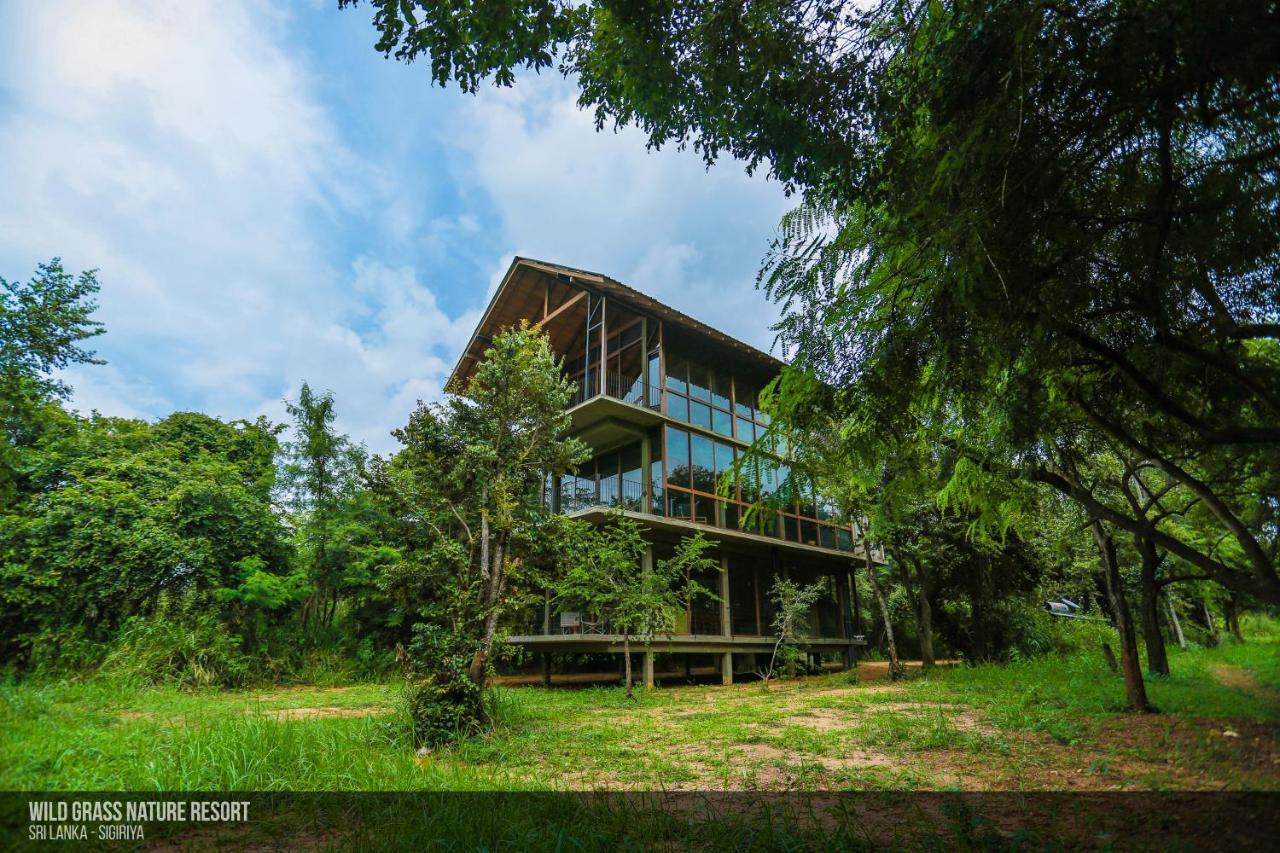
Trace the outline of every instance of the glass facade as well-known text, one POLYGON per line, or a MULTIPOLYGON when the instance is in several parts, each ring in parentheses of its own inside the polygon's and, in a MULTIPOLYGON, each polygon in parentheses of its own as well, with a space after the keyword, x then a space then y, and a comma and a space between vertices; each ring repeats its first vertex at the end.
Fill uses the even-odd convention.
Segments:
POLYGON ((846 551, 852 550, 853 540, 849 527, 837 523, 832 504, 815 496, 812 481, 783 462, 752 455, 738 445, 669 424, 652 433, 651 444, 660 448, 665 467, 656 455, 652 468, 654 513, 716 527, 736 529, 800 543, 846 551), (735 472, 735 464, 740 464, 742 470, 735 472))
POLYGON ((644 511, 644 497, 641 444, 637 441, 611 452, 599 455, 580 466, 576 472, 565 474, 560 478, 559 505, 562 512, 571 512, 595 506, 611 506, 639 512, 644 511))
POLYGON ((586 290, 573 314, 563 314, 564 372, 575 388, 573 406, 601 394, 661 412, 689 428, 665 425, 649 433, 649 471, 642 470, 640 444, 599 456, 559 482, 559 504, 566 512, 593 506, 617 506, 847 552, 855 545, 850 527, 837 524, 834 507, 814 494, 812 483, 783 460, 785 449, 773 447, 774 455, 758 452, 744 459, 745 446, 757 442, 769 427, 769 418, 759 407, 759 368, 744 365, 735 372, 733 358, 710 359, 694 345, 665 340, 663 322, 597 292, 586 290))
POLYGON ((757 392, 751 385, 735 380, 731 372, 723 368, 714 369, 697 360, 669 349, 667 355, 667 370, 663 387, 665 391, 665 412, 668 416, 723 436, 736 438, 750 445, 767 425, 767 416, 757 408, 757 392))

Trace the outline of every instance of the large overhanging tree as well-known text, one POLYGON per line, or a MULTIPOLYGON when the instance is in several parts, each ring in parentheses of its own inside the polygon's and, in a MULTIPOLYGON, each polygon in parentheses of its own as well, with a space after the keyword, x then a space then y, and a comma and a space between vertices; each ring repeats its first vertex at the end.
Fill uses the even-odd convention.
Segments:
POLYGON ((433 81, 472 91, 487 77, 508 86, 520 70, 556 67, 577 80, 599 123, 636 123, 655 145, 692 143, 711 162, 724 153, 760 166, 804 195, 767 263, 766 284, 789 310, 780 332, 799 368, 843 391, 831 400, 838 413, 855 412, 867 429, 903 431, 945 422, 949 432, 930 436, 973 464, 949 491, 960 500, 974 470, 1023 476, 1066 493, 1100 521, 1155 544, 1233 590, 1280 603, 1276 566, 1280 517, 1280 304, 1277 164, 1280 159, 1280 9, 1255 0, 1159 0, 967 3, 889 0, 877 3, 693 0, 646 3, 446 3, 439 0, 376 0, 377 48, 406 61, 429 57, 433 81), (1071 475, 1076 448, 1101 445, 1128 463, 1153 466, 1174 485, 1169 501, 1194 500, 1239 549, 1236 558, 1110 496, 1071 475))

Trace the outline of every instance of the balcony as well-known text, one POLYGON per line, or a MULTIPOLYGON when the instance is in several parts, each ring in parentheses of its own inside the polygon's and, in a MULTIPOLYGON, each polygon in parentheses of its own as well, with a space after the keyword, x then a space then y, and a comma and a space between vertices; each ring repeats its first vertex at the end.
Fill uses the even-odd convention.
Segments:
POLYGON ((598 374, 594 373, 578 379, 574 393, 568 404, 568 409, 573 409, 592 399, 603 396, 634 406, 660 411, 661 407, 661 388, 646 383, 643 376, 629 376, 624 378, 620 373, 610 372, 605 374, 604 388, 599 387, 598 374))
POLYGON ((571 493, 562 493, 560 499, 560 508, 563 513, 570 514, 593 508, 614 508, 634 512, 648 512, 645 499, 645 490, 643 484, 637 481, 609 477, 602 480, 594 481, 588 489, 580 480, 577 487, 571 493))
POLYGON ((575 391, 567 406, 572 418, 572 432, 592 447, 600 448, 634 439, 637 430, 644 430, 661 422, 662 390, 649 384, 640 376, 625 377, 615 372, 605 373, 605 387, 601 388, 597 372, 577 379, 575 391))

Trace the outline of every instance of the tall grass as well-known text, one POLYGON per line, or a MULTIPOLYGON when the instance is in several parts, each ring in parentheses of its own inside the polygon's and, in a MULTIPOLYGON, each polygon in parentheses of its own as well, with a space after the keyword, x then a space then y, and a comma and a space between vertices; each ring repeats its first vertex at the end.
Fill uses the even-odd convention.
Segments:
MULTIPOLYGON (((1000 736, 979 736, 950 724, 951 707, 965 705, 1002 731, 1041 731, 1066 744, 1087 738, 1103 720, 1123 712, 1122 678, 1110 672, 1091 638, 1074 652, 1005 664, 941 669, 913 677, 899 691, 851 690, 844 675, 825 676, 766 693, 753 689, 687 688, 648 692, 631 702, 616 687, 576 690, 494 689, 489 702, 495 730, 437 751, 422 761, 415 756, 398 683, 357 685, 334 691, 311 687, 227 691, 141 686, 132 679, 33 680, 0 682, 0 790, 484 790, 574 785, 575 773, 602 771, 613 782, 637 784, 691 779, 687 748, 724 769, 727 785, 736 769, 731 750, 747 743, 767 744, 803 756, 834 755, 860 744, 908 751, 950 747, 980 754, 1005 748, 1000 736), (817 732, 788 721, 797 712, 790 697, 808 708, 839 708, 861 720, 848 731, 817 732), (925 714, 903 715, 878 703, 915 702, 925 714), (720 755, 707 755, 707 744, 725 745, 720 755), (311 709, 319 713, 282 714, 287 709, 311 709)), ((1280 720, 1280 632, 1274 623, 1251 620, 1244 625, 1250 642, 1205 649, 1171 650, 1172 677, 1149 681, 1150 698, 1168 715, 1280 720), (1242 667, 1257 681, 1254 687, 1227 687, 1213 676, 1222 667, 1242 667)))

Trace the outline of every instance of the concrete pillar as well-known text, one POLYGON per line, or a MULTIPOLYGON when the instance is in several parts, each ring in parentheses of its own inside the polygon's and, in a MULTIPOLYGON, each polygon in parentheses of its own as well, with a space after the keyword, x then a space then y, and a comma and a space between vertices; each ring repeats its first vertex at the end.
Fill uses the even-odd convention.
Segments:
POLYGON ((542 684, 547 687, 551 686, 551 677, 552 673, 551 654, 544 652, 541 656, 542 684))
POLYGON ((652 689, 655 685, 655 675, 654 671, 655 653, 647 650, 644 654, 643 668, 644 672, 644 684, 646 688, 652 689))
MULTIPOLYGON (((650 434, 646 431, 641 440, 641 497, 639 511, 645 513, 653 513, 652 498, 652 482, 651 473, 652 451, 650 434)), ((642 389, 647 389, 648 369, 648 357, 646 352, 643 363, 644 377, 642 384, 642 389)), ((648 391, 644 390, 646 396, 641 405, 648 406, 648 391)))
POLYGON ((722 685, 733 685, 733 656, 732 652, 724 652, 722 655, 721 667, 722 675, 722 685))
POLYGON ((727 557, 721 556, 720 587, 719 592, 720 600, 721 634, 726 638, 731 637, 731 614, 729 592, 728 561, 727 557))

